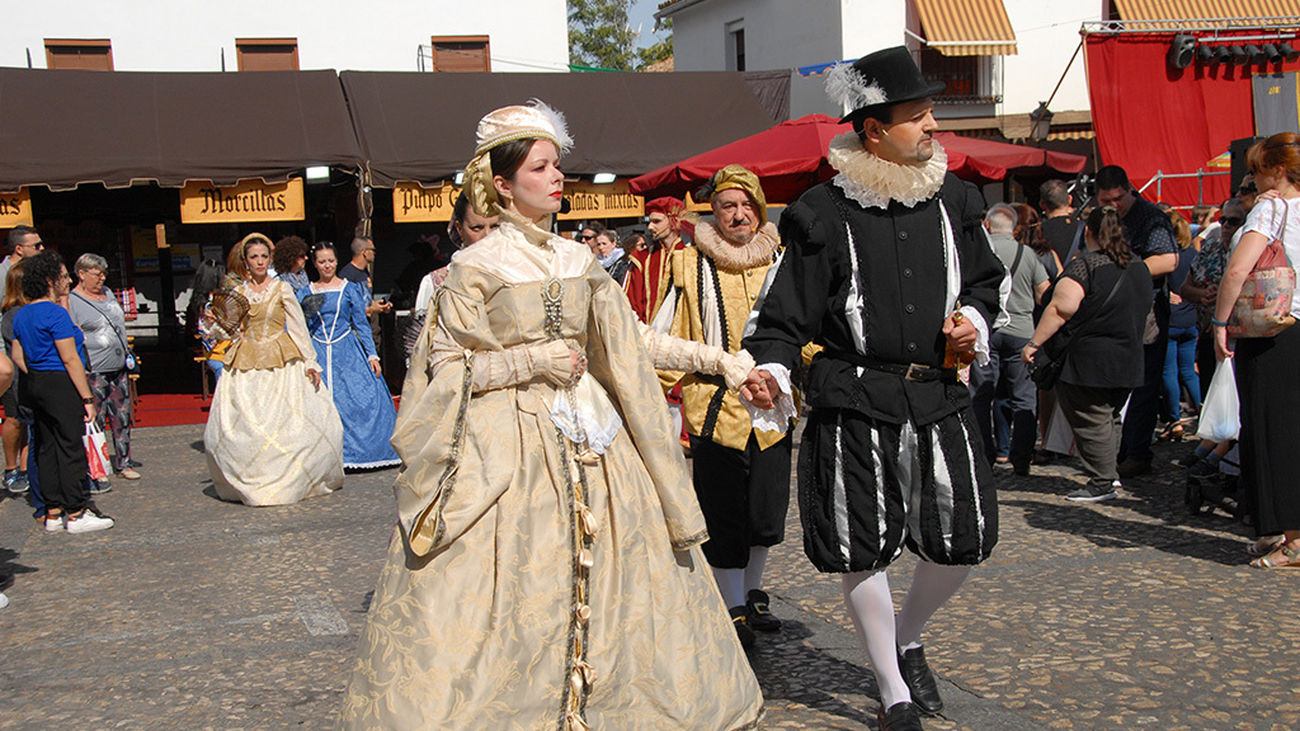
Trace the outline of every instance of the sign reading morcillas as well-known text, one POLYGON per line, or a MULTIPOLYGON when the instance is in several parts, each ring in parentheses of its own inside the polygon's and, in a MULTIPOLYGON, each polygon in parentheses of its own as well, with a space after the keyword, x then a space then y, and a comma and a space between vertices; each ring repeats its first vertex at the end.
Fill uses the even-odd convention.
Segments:
POLYGON ((433 187, 425 187, 415 182, 399 182, 393 189, 394 222, 399 223, 443 222, 450 221, 459 187, 447 183, 433 187))
POLYGON ((644 197, 629 193, 627 180, 618 180, 608 184, 598 184, 583 182, 566 183, 564 187, 565 195, 570 200, 570 212, 557 215, 558 220, 600 219, 619 218, 636 218, 644 216, 644 197))
POLYGON ((28 188, 23 188, 16 192, 8 193, 0 193, 0 229, 12 228, 18 225, 33 225, 32 207, 28 188))
POLYGON ((303 184, 301 178, 294 178, 282 183, 268 183, 258 180, 244 180, 232 186, 219 186, 203 181, 189 181, 181 191, 181 223, 231 223, 305 220, 305 210, 303 184))

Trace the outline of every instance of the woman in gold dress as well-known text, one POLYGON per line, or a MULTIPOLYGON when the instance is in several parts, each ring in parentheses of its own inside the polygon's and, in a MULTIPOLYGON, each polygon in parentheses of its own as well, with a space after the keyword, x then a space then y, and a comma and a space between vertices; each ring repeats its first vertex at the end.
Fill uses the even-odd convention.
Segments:
MULTIPOLYGON (((583 245, 548 233, 550 215, 559 209, 563 179, 556 162, 569 141, 560 115, 536 102, 495 110, 479 122, 476 155, 465 174, 474 209, 503 216, 500 230, 455 255, 429 322, 413 353, 393 441, 406 466, 395 485, 400 519, 371 606, 339 723, 346 728, 624 729, 629 728, 735 729, 755 725, 762 705, 761 694, 698 547, 707 535, 644 341, 624 294, 583 245)), ((680 360, 717 361, 707 354, 677 352, 680 360)))
POLYGON ((233 341, 224 358, 224 376, 218 381, 203 438, 209 471, 219 498, 255 506, 290 504, 341 488, 343 480, 341 421, 328 390, 321 385, 320 371, 302 311, 290 284, 269 276, 270 240, 259 234, 249 234, 231 252, 228 269, 239 282, 236 289, 251 305, 237 333, 216 333, 233 341))

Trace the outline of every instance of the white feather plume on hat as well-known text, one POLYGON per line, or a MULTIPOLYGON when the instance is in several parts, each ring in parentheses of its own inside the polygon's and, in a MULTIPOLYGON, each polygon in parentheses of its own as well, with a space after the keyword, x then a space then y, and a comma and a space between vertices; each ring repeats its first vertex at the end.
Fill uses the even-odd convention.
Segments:
POLYGON ((523 105, 512 105, 495 110, 481 119, 476 132, 476 156, 502 143, 517 139, 536 138, 552 140, 559 148, 562 155, 572 147, 573 141, 562 113, 534 97, 523 105))
POLYGON ((840 63, 830 68, 826 73, 825 90, 830 99, 840 104, 845 114, 858 109, 888 102, 887 96, 879 84, 873 81, 869 83, 866 78, 849 63, 840 63))

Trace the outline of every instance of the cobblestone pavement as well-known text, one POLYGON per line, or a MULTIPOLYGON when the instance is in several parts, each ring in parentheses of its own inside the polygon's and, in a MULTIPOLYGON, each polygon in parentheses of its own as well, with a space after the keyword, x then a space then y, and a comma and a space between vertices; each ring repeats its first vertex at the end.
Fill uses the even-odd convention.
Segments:
MULTIPOLYGON (((294 506, 256 509, 217 501, 206 478, 199 426, 136 430, 133 447, 145 478, 135 484, 121 480, 98 503, 119 521, 114 530, 90 535, 44 534, 23 502, 9 498, 0 503, 0 575, 13 604, 0 613, 0 728, 317 728, 331 725, 392 523, 391 471, 349 476, 344 491, 294 506)), ((931 622, 925 640, 948 707, 941 718, 927 720, 927 729, 1283 729, 1300 727, 1300 698, 1295 679, 1300 663, 1300 621, 1294 607, 1300 592, 1300 572, 1265 572, 1246 568, 1245 529, 1220 513, 1192 518, 1184 509, 1179 471, 1161 466, 1153 476, 1129 480, 1119 500, 1092 505, 1070 503, 1060 497, 1080 480, 1070 462, 1038 468, 1026 479, 999 468, 1002 542, 993 557, 931 622)), ((814 572, 801 554, 797 513, 792 507, 788 539, 768 561, 774 612, 787 621, 782 633, 762 636, 751 658, 767 699, 766 729, 875 729, 875 684, 842 606, 839 581, 814 572)), ((914 560, 905 556, 891 574, 899 601, 914 560)), ((1171 445, 1158 446, 1161 464, 1179 453, 1171 445)))

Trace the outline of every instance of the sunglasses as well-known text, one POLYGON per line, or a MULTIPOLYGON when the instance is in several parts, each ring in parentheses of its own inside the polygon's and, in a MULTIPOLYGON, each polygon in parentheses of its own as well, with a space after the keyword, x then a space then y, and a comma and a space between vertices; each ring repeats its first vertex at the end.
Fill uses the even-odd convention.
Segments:
POLYGON ((579 240, 585 241, 592 240, 596 237, 592 235, 579 235, 579 240))
POLYGON ((1233 226, 1240 226, 1244 224, 1244 217, 1230 216, 1220 216, 1219 221, 1223 224, 1233 226))

